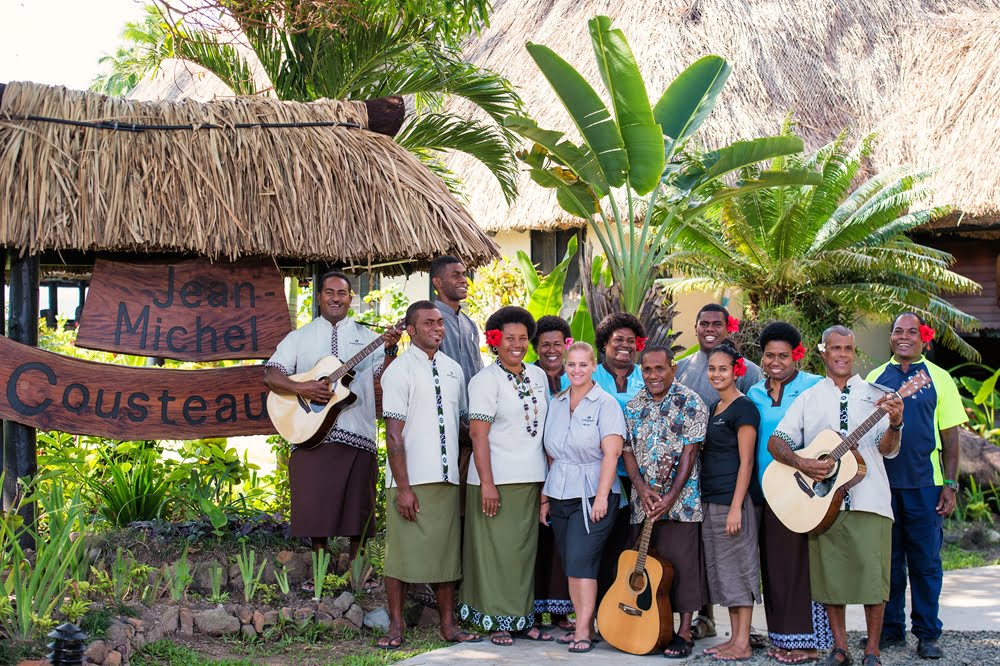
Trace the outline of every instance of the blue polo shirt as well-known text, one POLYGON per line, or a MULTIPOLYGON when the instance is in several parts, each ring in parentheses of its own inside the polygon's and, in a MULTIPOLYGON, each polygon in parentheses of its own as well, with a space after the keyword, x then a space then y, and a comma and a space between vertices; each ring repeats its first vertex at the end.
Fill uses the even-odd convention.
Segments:
POLYGON ((752 385, 746 395, 756 406, 760 414, 756 455, 756 482, 761 485, 764 472, 774 459, 768 449, 768 440, 795 399, 802 393, 822 380, 821 376, 798 370, 795 375, 781 387, 778 402, 773 401, 768 391, 770 381, 766 379, 752 385))
MULTIPOLYGON (((593 380, 607 393, 614 397, 621 408, 623 415, 627 404, 644 386, 640 366, 636 365, 631 373, 627 376, 626 388, 624 392, 618 391, 614 374, 608 371, 603 363, 598 365, 592 376, 593 380)), ((617 469, 618 476, 627 478, 627 473, 625 469, 623 459, 619 458, 617 469)), ((561 378, 561 386, 563 390, 569 387, 568 376, 564 373, 561 378)))
POLYGON ((866 380, 897 391, 911 377, 921 370, 926 370, 931 379, 931 384, 904 401, 904 428, 902 432, 900 453, 897 457, 885 460, 885 467, 891 489, 909 489, 942 486, 944 478, 941 465, 941 447, 940 430, 960 425, 968 420, 955 383, 948 372, 921 356, 917 361, 911 364, 906 373, 894 358, 870 372, 866 380))

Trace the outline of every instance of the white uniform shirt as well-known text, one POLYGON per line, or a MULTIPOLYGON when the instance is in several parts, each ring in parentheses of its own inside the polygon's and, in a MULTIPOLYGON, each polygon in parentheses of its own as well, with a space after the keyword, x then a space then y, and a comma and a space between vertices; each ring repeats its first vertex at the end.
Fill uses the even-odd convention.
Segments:
MULTIPOLYGON (((829 429, 846 434, 852 432, 876 410, 875 402, 885 394, 858 376, 854 375, 847 382, 846 415, 842 414, 841 406, 843 393, 830 378, 826 378, 804 392, 793 402, 772 435, 787 442, 793 450, 801 449, 815 438, 821 431, 829 429), (842 420, 846 421, 846 433, 841 426, 842 420)), ((890 490, 882 456, 877 447, 889 425, 887 415, 859 441, 858 450, 867 465, 866 477, 849 491, 850 510, 871 512, 893 519, 890 490)), ((885 458, 894 458, 898 451, 885 458)))
MULTIPOLYGON (((431 360, 426 352, 411 344, 382 374, 382 394, 383 416, 405 422, 402 434, 410 486, 444 482, 459 484, 459 433, 460 419, 467 414, 466 386, 461 366, 439 350, 431 360)), ((387 463, 385 473, 385 487, 396 487, 391 468, 387 463)))
MULTIPOLYGON (((335 326, 323 317, 319 317, 302 327, 289 333, 278 346, 275 352, 265 365, 274 368, 287 375, 305 372, 311 369, 322 359, 332 354, 345 362, 378 337, 375 333, 348 318, 341 319, 335 326)), ((355 377, 348 388, 358 397, 356 401, 341 412, 324 442, 339 442, 375 453, 376 422, 374 385, 376 376, 381 374, 384 358, 384 350, 377 349, 354 368, 355 377)))
MULTIPOLYGON (((469 384, 469 419, 491 423, 488 436, 493 480, 496 485, 544 481, 546 461, 542 444, 548 397, 547 378, 542 368, 529 364, 525 367, 528 394, 522 398, 509 377, 510 373, 496 363, 491 363, 474 377, 469 384), (536 419, 535 434, 531 436, 529 429, 536 419)), ((474 456, 468 475, 468 484, 479 486, 481 482, 474 456)))

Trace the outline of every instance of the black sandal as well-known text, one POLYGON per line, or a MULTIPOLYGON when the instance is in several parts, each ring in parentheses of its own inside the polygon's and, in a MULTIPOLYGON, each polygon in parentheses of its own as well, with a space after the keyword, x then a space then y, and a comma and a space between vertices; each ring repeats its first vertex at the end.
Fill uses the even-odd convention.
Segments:
POLYGON ((554 639, 552 635, 544 631, 539 627, 531 627, 521 633, 520 636, 528 640, 539 642, 552 642, 554 639), (533 637, 530 632, 534 629, 537 633, 533 637))
POLYGON ((670 659, 683 659, 690 656, 695 645, 693 641, 686 640, 678 634, 675 634, 667 645, 663 654, 664 657, 670 659), (667 650, 671 651, 668 654, 667 650))
POLYGON ((594 645, 592 640, 585 639, 578 641, 573 641, 568 648, 568 652, 573 653, 578 653, 580 654, 589 652, 594 649, 594 645), (579 649, 574 649, 578 646, 582 645, 586 643, 586 647, 579 649))
POLYGON ((822 663, 822 666, 850 666, 854 660, 848 652, 840 648, 834 647, 822 663), (836 658, 838 654, 844 658, 842 662, 836 658))

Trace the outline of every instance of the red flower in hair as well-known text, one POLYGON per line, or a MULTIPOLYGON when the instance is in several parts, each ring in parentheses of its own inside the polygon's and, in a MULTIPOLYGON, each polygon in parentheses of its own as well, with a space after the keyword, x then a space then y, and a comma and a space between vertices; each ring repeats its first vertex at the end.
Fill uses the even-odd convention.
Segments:
POLYGON ((570 337, 566 337, 564 340, 564 345, 567 347, 573 344, 574 342, 574 338, 570 337))
POLYGON ((636 341, 636 351, 641 352, 645 347, 647 337, 637 336, 636 341))
POLYGON ((729 315, 727 323, 727 333, 734 333, 739 332, 740 320, 729 315))
POLYGON ((919 333, 921 341, 925 344, 931 342, 934 338, 936 334, 935 330, 929 326, 922 324, 919 328, 919 333))
POLYGON ((741 357, 736 360, 733 365, 733 375, 736 377, 741 377, 745 375, 747 371, 747 368, 745 363, 745 359, 741 357))
POLYGON ((498 329, 492 329, 487 331, 486 332, 486 341, 488 346, 493 347, 498 347, 502 339, 502 332, 498 329))
POLYGON ((806 350, 801 343, 792 350, 792 358, 794 361, 798 361, 804 358, 806 354, 806 350))

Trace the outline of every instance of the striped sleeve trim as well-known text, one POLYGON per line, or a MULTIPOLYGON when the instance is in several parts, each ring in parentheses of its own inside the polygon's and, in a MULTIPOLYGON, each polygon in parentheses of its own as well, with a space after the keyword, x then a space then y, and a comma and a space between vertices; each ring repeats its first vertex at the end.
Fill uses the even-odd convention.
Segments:
POLYGON ((280 363, 274 362, 270 362, 265 363, 265 367, 271 367, 281 371, 284 375, 288 376, 293 374, 290 370, 280 363))
POLYGON ((383 412, 383 418, 389 418, 401 421, 406 421, 406 415, 400 413, 392 412, 383 412))
POLYGON ((470 421, 474 420, 479 421, 490 423, 494 423, 494 417, 486 414, 478 413, 470 413, 468 417, 470 421))

